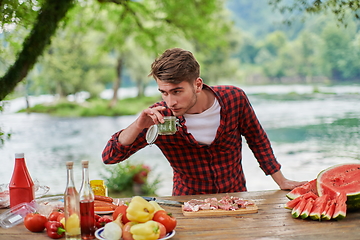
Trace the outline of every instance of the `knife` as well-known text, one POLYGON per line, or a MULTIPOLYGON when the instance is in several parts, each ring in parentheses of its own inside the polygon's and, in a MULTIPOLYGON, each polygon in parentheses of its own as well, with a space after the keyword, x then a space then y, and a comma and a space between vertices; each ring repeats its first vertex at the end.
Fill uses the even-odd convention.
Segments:
POLYGON ((143 197, 145 200, 150 201, 154 201, 161 205, 173 206, 177 207, 181 207, 184 203, 185 202, 174 201, 170 200, 158 199, 154 197, 143 197))

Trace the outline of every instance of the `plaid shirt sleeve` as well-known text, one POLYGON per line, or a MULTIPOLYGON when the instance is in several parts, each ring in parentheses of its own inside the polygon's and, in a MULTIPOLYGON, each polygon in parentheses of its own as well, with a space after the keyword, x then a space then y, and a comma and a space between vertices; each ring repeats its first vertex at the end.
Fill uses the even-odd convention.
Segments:
MULTIPOLYGON (((118 138, 119 134, 124 130, 121 130, 113 135, 107 143, 102 153, 102 158, 104 163, 107 164, 115 164, 125 160, 138 151, 148 145, 148 144, 145 137, 146 135, 147 128, 146 128, 139 134, 136 140, 135 140, 133 144, 127 146, 123 145, 118 142, 118 138)), ((165 106, 165 102, 160 102, 155 104, 151 107, 158 106, 165 106)), ((165 112, 165 115, 170 115, 170 110, 169 110, 165 112)))
MULTIPOLYGON (((241 133, 245 138, 249 147, 252 151, 254 155, 259 163, 260 167, 266 175, 270 175, 280 170, 280 165, 277 161, 274 154, 268 137, 265 131, 261 125, 249 100, 245 93, 241 90, 239 90, 241 100, 239 101, 241 102, 239 111, 241 115, 239 123, 240 123, 239 129, 241 133)), ((236 99, 232 100, 236 102, 236 99)))

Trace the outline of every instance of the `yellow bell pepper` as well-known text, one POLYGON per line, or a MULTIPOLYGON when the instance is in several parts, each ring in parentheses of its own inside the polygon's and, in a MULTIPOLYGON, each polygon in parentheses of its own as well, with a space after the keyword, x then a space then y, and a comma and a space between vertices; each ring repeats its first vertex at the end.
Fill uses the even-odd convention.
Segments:
POLYGON ((144 223, 140 223, 132 226, 130 229, 130 233, 131 233, 134 240, 154 240, 158 239, 160 235, 160 231, 158 223, 152 220, 151 220, 144 223))
POLYGON ((165 210, 155 201, 149 201, 149 203, 153 205, 155 209, 155 213, 160 210, 165 210))
POLYGON ((135 222, 143 223, 148 221, 152 219, 155 212, 155 207, 150 203, 141 197, 139 196, 134 196, 131 200, 128 207, 126 211, 126 215, 128 219, 129 220, 135 222))

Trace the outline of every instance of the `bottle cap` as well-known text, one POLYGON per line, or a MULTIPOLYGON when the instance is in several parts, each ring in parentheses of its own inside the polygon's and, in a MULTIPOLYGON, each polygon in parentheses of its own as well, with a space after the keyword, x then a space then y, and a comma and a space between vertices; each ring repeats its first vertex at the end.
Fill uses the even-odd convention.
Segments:
POLYGON ((73 167, 73 162, 72 161, 68 161, 67 163, 66 161, 66 165, 67 169, 72 169, 73 167))
POLYGON ((84 168, 88 168, 89 162, 88 160, 82 160, 82 165, 84 168))
POLYGON ((24 158, 24 153, 15 153, 15 158, 24 158))

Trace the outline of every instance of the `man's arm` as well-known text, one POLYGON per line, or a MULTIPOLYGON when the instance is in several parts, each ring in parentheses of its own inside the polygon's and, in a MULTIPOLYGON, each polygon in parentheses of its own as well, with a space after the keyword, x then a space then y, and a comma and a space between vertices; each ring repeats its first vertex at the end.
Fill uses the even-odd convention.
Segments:
POLYGON ((306 183, 308 181, 300 181, 302 182, 290 180, 284 177, 281 171, 282 170, 280 170, 271 175, 271 176, 275 182, 279 185, 280 189, 285 190, 291 190, 306 183))

